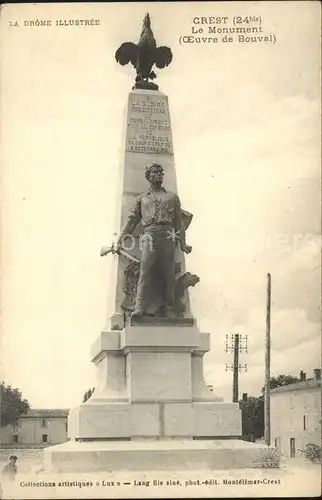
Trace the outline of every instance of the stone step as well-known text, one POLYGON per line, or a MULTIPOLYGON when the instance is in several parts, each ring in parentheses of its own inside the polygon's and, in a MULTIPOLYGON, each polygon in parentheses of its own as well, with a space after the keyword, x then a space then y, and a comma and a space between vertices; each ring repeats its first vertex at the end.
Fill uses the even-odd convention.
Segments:
POLYGON ((124 470, 133 471, 143 471, 152 470, 156 471, 209 470, 225 470, 243 468, 253 468, 258 466, 256 459, 263 448, 261 444, 232 439, 222 440, 156 440, 140 439, 132 441, 102 441, 80 442, 70 441, 66 443, 48 448, 44 450, 44 460, 47 471, 66 472, 84 472, 109 470, 118 471, 124 470))

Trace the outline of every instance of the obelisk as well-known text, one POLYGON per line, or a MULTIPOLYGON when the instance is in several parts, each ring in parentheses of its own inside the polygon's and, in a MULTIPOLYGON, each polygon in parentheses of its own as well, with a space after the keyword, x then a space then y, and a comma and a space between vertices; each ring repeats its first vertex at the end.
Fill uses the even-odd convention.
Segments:
MULTIPOLYGON (((158 90, 158 86, 150 80, 155 78, 155 73, 151 71, 151 62, 161 67, 169 65, 172 59, 172 51, 166 47, 157 47, 151 27, 150 17, 147 13, 143 22, 142 32, 137 45, 127 42, 121 45, 116 54, 116 60, 121 64, 132 63, 136 70, 137 76, 131 92, 128 97, 126 113, 126 127, 124 141, 124 156, 121 167, 121 191, 120 195, 121 205, 116 223, 115 233, 119 233, 138 195, 147 189, 147 183, 144 175, 145 167, 155 161, 161 164, 165 172, 164 187, 170 191, 178 193, 176 177, 169 105, 167 96, 158 90), (150 66, 146 62, 147 58, 150 62, 150 66)), ((115 298, 110 294, 110 308, 114 302, 114 307, 108 327, 114 330, 122 330, 131 311, 135 297, 133 293, 133 283, 135 266, 131 260, 123 255, 115 257, 115 269, 112 274, 114 278, 110 283, 112 295, 115 291, 115 298)), ((140 224, 124 244, 127 253, 140 260, 140 239, 143 232, 140 224)), ((190 280, 185 279, 186 266, 184 256, 178 249, 176 253, 176 279, 180 278, 182 282, 190 280)), ((182 299, 185 308, 181 313, 181 317, 185 319, 186 324, 192 321, 189 296, 185 290, 182 299)), ((193 215, 184 212, 187 228, 193 215)), ((189 285, 194 285, 199 279, 194 275, 189 285)))
MULTIPOLYGON (((133 89, 128 98, 127 113, 127 125, 125 141, 125 150, 122 174, 121 210, 115 232, 119 234, 139 194, 147 190, 147 183, 144 174, 145 167, 155 161, 161 164, 165 171, 164 186, 169 190, 177 193, 177 186, 169 107, 167 96, 157 90, 133 89)), ((124 321, 127 310, 122 308, 127 297, 124 291, 126 269, 132 264, 125 256, 115 256, 114 260, 117 268, 116 278, 112 286, 115 291, 114 310, 111 318, 110 329, 122 329, 125 325, 124 321)), ((125 247, 128 253, 139 259, 140 255, 140 239, 142 232, 142 228, 140 224, 133 234, 125 243, 125 247)), ((176 255, 176 277, 183 276, 186 270, 185 259, 179 250, 176 255)), ((191 317, 189 297, 186 293, 185 302, 185 308, 183 316, 187 319, 191 317)))

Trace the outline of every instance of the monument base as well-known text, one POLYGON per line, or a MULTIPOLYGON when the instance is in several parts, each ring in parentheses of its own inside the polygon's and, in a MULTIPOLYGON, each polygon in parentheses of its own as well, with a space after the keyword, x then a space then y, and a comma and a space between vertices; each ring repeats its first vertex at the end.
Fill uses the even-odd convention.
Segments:
POLYGON ((116 331, 103 332, 92 348, 92 358, 97 368, 97 382, 95 391, 89 400, 70 411, 68 425, 68 437, 75 440, 95 439, 170 438, 213 438, 232 437, 239 438, 241 434, 241 413, 237 403, 225 402, 206 386, 203 374, 203 356, 209 349, 209 334, 199 332, 196 326, 191 327, 175 326, 167 327, 161 326, 129 326, 120 332, 116 331))
POLYGON ((53 472, 81 472, 102 471, 145 471, 224 470, 243 468, 256 468, 256 459, 263 445, 234 439, 218 440, 154 440, 142 439, 130 441, 92 441, 82 442, 72 441, 44 449, 44 458, 46 470, 53 472))
POLYGON ((215 402, 185 402, 139 401, 135 403, 123 402, 114 402, 106 403, 98 401, 94 404, 84 404, 70 411, 69 422, 69 435, 77 441, 94 440, 124 440, 148 438, 153 439, 202 439, 241 438, 240 411, 235 403, 215 402))
POLYGON ((237 403, 225 402, 206 385, 203 375, 203 356, 210 348, 210 334, 200 332, 195 324, 191 326, 142 325, 125 327, 122 331, 104 331, 92 346, 92 359, 97 369, 97 383, 93 395, 84 403, 70 411, 68 422, 68 443, 44 449, 46 470, 54 469, 58 471, 125 470, 198 470, 252 467, 261 445, 241 441, 241 412, 237 403))

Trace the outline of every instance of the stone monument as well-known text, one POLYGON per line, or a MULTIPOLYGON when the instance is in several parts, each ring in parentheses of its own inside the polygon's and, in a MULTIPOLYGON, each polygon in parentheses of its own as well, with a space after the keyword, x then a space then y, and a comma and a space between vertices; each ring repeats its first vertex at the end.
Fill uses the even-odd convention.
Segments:
POLYGON ((135 83, 129 95, 126 118, 125 153, 121 171, 122 192, 120 193, 117 231, 118 239, 111 246, 102 248, 101 255, 114 255, 114 277, 109 284, 116 296, 113 300, 114 310, 108 324, 92 347, 91 358, 97 369, 96 389, 87 401, 70 411, 68 426, 69 442, 44 449, 46 467, 60 471, 81 470, 164 470, 225 468, 253 466, 254 448, 248 443, 241 441, 241 414, 237 403, 225 402, 206 386, 203 374, 203 356, 210 350, 210 334, 200 331, 191 311, 188 290, 200 281, 196 275, 186 270, 185 256, 193 250, 186 242, 186 233, 192 220, 192 214, 182 208, 177 189, 169 107, 167 98, 152 81, 156 76, 152 69, 153 65, 162 68, 171 64, 172 54, 168 47, 157 47, 151 28, 150 16, 146 14, 140 39, 137 45, 127 41, 116 51, 116 61, 123 65, 131 62, 136 71, 135 83))

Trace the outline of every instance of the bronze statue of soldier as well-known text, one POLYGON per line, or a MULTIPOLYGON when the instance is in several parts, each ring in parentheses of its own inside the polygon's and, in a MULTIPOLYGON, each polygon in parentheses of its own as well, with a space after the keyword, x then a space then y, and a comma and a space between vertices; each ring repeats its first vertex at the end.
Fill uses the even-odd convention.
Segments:
POLYGON ((137 286, 136 302, 132 317, 138 319, 145 315, 149 299, 150 287, 160 287, 163 314, 167 317, 173 317, 175 305, 175 250, 178 243, 183 252, 190 253, 192 248, 185 243, 185 230, 182 218, 181 204, 178 195, 165 189, 162 185, 164 173, 163 167, 156 163, 145 168, 145 176, 149 183, 149 190, 138 197, 117 241, 115 249, 117 253, 121 249, 123 240, 127 235, 131 235, 137 225, 141 222, 144 232, 141 238, 141 247, 140 270, 137 286))

